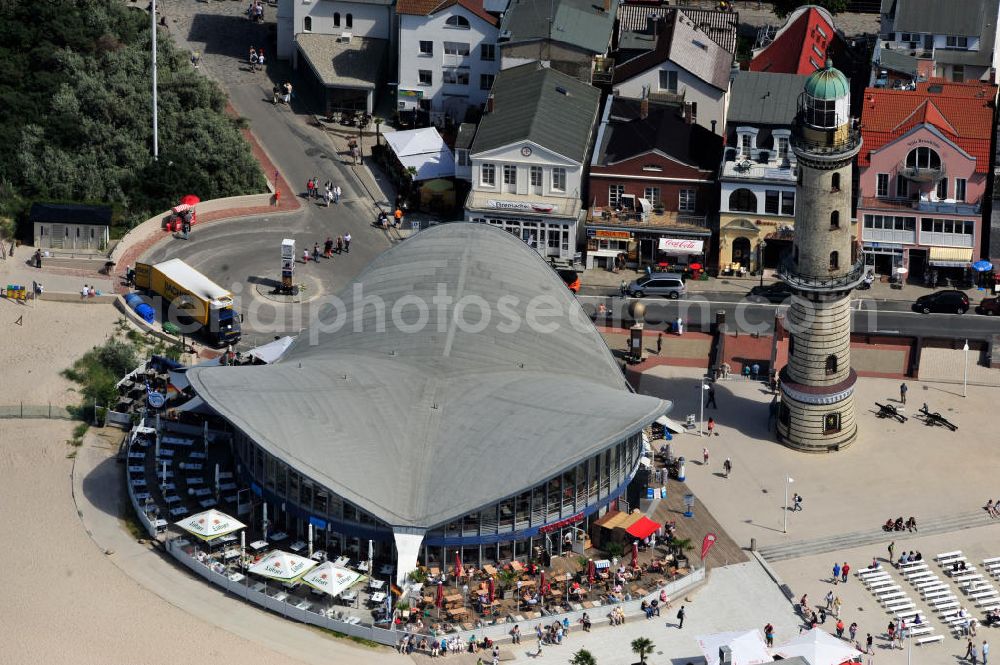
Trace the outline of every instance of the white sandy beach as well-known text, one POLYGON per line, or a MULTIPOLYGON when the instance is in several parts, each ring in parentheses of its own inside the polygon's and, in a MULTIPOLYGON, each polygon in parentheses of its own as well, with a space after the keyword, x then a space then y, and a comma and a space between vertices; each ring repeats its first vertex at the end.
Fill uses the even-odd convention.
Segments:
POLYGON ((4 357, 0 385, 0 405, 26 404, 37 405, 52 404, 62 406, 79 403, 80 399, 73 389, 75 385, 58 374, 89 349, 104 342, 113 333, 115 321, 122 315, 110 304, 88 304, 66 303, 41 300, 27 305, 0 298, 0 338, 4 346, 4 357))
MULTIPOLYGON (((73 424, 67 422, 0 420, 0 531, 7 538, 8 565, 0 567, 0 583, 7 601, 0 605, 0 622, 5 636, 1 663, 70 663, 77 664, 142 663, 172 665, 205 660, 265 664, 288 664, 297 662, 199 620, 142 588, 116 567, 83 530, 72 498, 70 477, 73 461, 65 456, 71 448, 65 443, 73 424)), ((150 565, 168 565, 150 552, 150 565)))

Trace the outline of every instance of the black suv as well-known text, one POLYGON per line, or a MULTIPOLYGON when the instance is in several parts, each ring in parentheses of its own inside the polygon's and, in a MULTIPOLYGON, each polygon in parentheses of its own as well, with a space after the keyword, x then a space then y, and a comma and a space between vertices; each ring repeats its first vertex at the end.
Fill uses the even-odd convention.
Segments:
POLYGON ((968 311, 970 304, 967 295, 961 291, 955 290, 944 290, 923 296, 917 299, 913 306, 914 310, 927 314, 933 312, 942 313, 963 314, 968 311))
POLYGON ((751 289, 750 296, 757 296, 765 299, 773 303, 781 303, 792 296, 792 291, 789 285, 784 282, 778 282, 763 286, 756 286, 751 289))

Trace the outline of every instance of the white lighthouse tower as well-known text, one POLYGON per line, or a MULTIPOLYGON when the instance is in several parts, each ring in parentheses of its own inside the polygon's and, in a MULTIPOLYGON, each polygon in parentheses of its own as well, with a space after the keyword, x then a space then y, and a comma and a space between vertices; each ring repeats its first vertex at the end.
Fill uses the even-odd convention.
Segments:
POLYGON ((777 429, 779 440, 788 447, 808 452, 830 452, 849 446, 857 436, 854 397, 855 374, 850 361, 851 321, 850 294, 864 276, 862 256, 854 251, 851 235, 852 160, 861 148, 861 138, 849 115, 850 96, 847 78, 828 61, 825 68, 810 75, 800 99, 790 145, 798 158, 794 241, 792 252, 780 266, 779 275, 794 291, 785 324, 790 334, 788 362, 781 372, 781 400, 777 429))

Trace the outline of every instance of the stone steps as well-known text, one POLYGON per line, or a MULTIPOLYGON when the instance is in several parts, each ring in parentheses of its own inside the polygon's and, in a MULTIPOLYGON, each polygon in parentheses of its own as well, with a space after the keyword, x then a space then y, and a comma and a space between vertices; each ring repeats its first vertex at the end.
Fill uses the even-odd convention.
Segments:
POLYGON ((869 545, 879 545, 879 549, 872 554, 884 558, 887 554, 886 546, 893 540, 897 542, 896 552, 897 556, 905 548, 898 543, 922 536, 947 533, 986 525, 999 522, 989 518, 982 509, 975 512, 929 519, 919 524, 919 532, 884 532, 879 528, 842 534, 810 540, 805 540, 772 545, 760 548, 759 553, 770 562, 792 559, 811 555, 832 552, 869 545))

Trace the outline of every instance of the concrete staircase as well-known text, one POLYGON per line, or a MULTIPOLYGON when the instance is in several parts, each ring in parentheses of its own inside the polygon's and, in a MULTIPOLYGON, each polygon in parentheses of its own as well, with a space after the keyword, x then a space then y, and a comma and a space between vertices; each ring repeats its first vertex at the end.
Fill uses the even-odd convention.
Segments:
POLYGON ((1000 521, 992 519, 982 510, 929 519, 919 524, 919 532, 885 532, 878 528, 842 534, 810 540, 806 540, 777 544, 760 548, 758 553, 770 562, 797 558, 812 555, 832 552, 869 545, 879 545, 878 551, 872 555, 886 556, 885 548, 890 541, 897 541, 896 551, 900 552, 904 547, 898 544, 904 541, 922 536, 940 534, 999 523, 1000 521))

